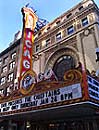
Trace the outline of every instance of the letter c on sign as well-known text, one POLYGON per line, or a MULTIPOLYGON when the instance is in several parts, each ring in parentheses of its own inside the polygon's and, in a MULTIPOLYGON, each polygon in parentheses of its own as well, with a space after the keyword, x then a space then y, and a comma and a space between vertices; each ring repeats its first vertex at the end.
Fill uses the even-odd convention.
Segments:
POLYGON ((23 66, 27 69, 31 68, 30 67, 30 62, 28 60, 24 60, 23 62, 23 66))

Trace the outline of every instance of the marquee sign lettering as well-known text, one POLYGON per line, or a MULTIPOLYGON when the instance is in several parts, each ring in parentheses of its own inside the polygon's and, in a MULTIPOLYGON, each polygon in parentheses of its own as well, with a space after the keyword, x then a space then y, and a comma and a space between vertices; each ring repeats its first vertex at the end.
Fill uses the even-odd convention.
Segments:
POLYGON ((45 80, 46 82, 46 80, 53 81, 58 80, 55 74, 51 68, 47 68, 49 69, 44 72, 46 73, 39 73, 37 77, 37 82, 40 82, 45 80))
POLYGON ((20 88, 21 88, 20 90, 22 94, 28 93, 31 89, 32 89, 33 85, 32 85, 34 81, 33 81, 36 76, 35 72, 32 69, 32 57, 33 53, 34 39, 34 30, 36 25, 37 19, 37 17, 33 11, 34 10, 32 10, 29 8, 24 7, 23 9, 22 7, 22 13, 24 18, 23 19, 23 34, 22 45, 23 43, 22 54, 20 68, 20 88), (27 92, 24 91, 26 90, 27 92), (28 89, 29 91, 27 91, 28 89), (29 83, 26 83, 27 82, 29 83))
POLYGON ((21 80, 20 84, 22 87, 21 86, 20 90, 22 94, 27 94, 32 91, 33 88, 36 82, 36 78, 35 77, 36 74, 35 73, 31 71, 27 71, 23 76, 21 80))
POLYGON ((32 43, 33 45, 33 32, 29 29, 25 29, 24 32, 25 30, 24 34, 25 32, 24 36, 25 34, 24 38, 23 43, 24 41, 23 46, 22 60, 21 63, 22 61, 21 68, 21 75, 22 75, 27 71, 32 69, 32 59, 31 61, 32 55, 33 47, 32 43))
POLYGON ((98 81, 93 78, 89 76, 87 76, 88 78, 88 87, 90 99, 91 98, 99 101, 99 81, 98 81))
POLYGON ((58 106, 58 103, 71 100, 77 99, 82 97, 82 92, 80 83, 76 83, 78 84, 74 84, 69 86, 65 86, 61 88, 58 88, 53 90, 45 91, 47 92, 37 93, 37 94, 25 97, 11 101, 3 103, 0 104, 0 114, 2 115, 4 114, 5 116, 7 111, 7 114, 10 114, 14 112, 14 113, 18 113, 16 112, 23 109, 27 111, 26 109, 29 108, 34 108, 35 111, 36 107, 44 107, 44 106, 48 107, 48 105, 52 106, 55 103, 57 103, 58 106))

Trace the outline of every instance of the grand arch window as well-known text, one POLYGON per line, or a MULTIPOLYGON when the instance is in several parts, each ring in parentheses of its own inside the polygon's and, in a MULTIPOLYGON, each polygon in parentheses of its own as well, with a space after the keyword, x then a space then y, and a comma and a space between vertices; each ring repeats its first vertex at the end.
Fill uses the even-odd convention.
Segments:
POLYGON ((75 67, 75 62, 73 57, 69 55, 65 55, 61 56, 61 57, 57 59, 56 63, 54 65, 53 70, 59 81, 60 79, 60 81, 63 80, 63 78, 64 74, 67 70, 72 69, 75 67))

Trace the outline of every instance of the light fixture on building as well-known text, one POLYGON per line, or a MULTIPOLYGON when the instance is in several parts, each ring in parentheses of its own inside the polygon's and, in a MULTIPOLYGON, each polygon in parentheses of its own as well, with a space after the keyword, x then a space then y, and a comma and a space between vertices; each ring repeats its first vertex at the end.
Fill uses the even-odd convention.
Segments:
POLYGON ((26 128, 30 128, 31 127, 30 122, 27 122, 26 124, 26 128))
POLYGON ((53 123, 49 124, 49 127, 54 127, 55 125, 56 124, 51 124, 53 123))

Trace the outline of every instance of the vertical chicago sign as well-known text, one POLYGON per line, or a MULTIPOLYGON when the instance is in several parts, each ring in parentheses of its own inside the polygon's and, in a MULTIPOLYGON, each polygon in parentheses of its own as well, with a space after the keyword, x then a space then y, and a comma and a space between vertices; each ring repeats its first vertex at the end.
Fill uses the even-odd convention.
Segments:
POLYGON ((20 70, 20 79, 19 77, 20 83, 20 92, 23 94, 28 94, 32 89, 34 85, 35 81, 36 74, 35 73, 32 69, 33 68, 32 65, 32 57, 33 53, 34 39, 34 31, 36 24, 36 23, 38 19, 37 17, 31 8, 24 7, 22 8, 23 20, 23 28, 22 43, 22 53, 21 57, 20 70))

